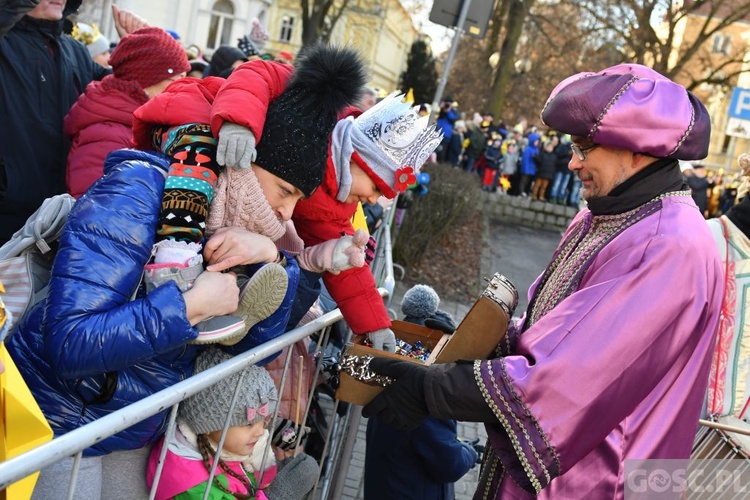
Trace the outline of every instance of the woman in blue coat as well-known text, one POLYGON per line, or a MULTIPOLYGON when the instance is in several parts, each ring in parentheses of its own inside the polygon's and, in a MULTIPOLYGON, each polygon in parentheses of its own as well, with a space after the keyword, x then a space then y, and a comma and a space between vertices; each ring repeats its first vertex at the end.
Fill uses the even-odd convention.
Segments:
MULTIPOLYGON (((211 315, 229 314, 237 308, 239 293, 234 275, 204 271, 184 295, 173 281, 145 294, 139 286, 143 269, 151 255, 165 178, 170 162, 165 155, 132 150, 121 150, 111 154, 105 164, 105 176, 81 198, 70 213, 53 267, 49 295, 26 314, 5 344, 56 435, 60 435, 122 408, 190 376, 198 346, 187 343, 199 335, 194 325, 211 315)), ((102 478, 102 461, 96 458, 113 451, 139 449, 156 440, 164 430, 166 412, 161 412, 85 450, 77 491, 79 498, 99 498, 102 478)), ((72 459, 53 466, 57 477, 64 478, 72 459)), ((67 478, 56 484, 58 492, 67 485, 67 478)))

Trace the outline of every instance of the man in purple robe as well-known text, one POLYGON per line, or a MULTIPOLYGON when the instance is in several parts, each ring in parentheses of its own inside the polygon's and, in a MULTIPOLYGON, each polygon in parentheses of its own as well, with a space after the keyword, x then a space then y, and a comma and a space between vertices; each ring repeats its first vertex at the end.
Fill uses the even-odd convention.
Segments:
POLYGON ((706 109, 691 92, 647 67, 625 63, 596 73, 581 73, 564 80, 552 92, 542 112, 542 121, 551 128, 571 135, 573 155, 568 167, 583 181, 582 193, 589 205, 574 218, 546 269, 529 290, 529 306, 524 317, 510 328, 494 359, 429 366, 377 358, 369 364, 373 371, 396 379, 362 412, 366 416, 377 415, 393 425, 411 428, 427 415, 486 423, 489 441, 475 498, 623 499, 626 488, 625 465, 629 459, 688 459, 703 401, 721 305, 723 284, 720 258, 702 216, 683 181, 678 162, 707 156, 711 124, 706 109))

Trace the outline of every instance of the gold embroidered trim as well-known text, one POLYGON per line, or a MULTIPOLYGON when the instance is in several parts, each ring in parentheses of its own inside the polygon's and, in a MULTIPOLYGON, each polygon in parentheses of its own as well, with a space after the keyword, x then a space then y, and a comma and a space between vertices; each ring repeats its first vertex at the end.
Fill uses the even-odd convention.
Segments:
POLYGON ((643 210, 645 206, 668 197, 690 197, 690 191, 677 191, 663 194, 627 212, 614 215, 590 216, 590 224, 586 224, 587 218, 582 219, 572 231, 567 243, 560 251, 548 267, 532 304, 524 331, 554 308, 558 304, 577 289, 580 279, 579 272, 587 261, 598 253, 615 236, 654 212, 643 210))
MULTIPOLYGON (((542 486, 539 480, 535 475, 531 465, 514 431, 505 415, 496 404, 485 385, 481 375, 481 366, 482 360, 476 360, 474 363, 474 372, 475 378, 486 402, 500 422, 506 432, 526 474, 537 494, 541 491, 542 486)), ((523 432, 528 443, 539 463, 548 482, 551 480, 545 466, 541 461, 529 436, 524 427, 520 423, 511 410, 510 406, 496 386, 491 362, 487 360, 488 377, 493 381, 497 395, 501 399, 509 414, 513 415, 523 432)))

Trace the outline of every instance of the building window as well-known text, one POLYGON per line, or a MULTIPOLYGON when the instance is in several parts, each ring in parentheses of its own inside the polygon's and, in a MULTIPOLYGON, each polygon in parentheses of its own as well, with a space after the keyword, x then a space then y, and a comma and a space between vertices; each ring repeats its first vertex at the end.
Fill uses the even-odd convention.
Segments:
POLYGON ((294 24, 294 17, 287 15, 282 17, 280 33, 280 41, 290 43, 292 40, 294 24))
POLYGON ((711 52, 714 53, 724 54, 726 55, 730 53, 731 47, 731 36, 725 35, 721 33, 715 33, 712 39, 712 45, 711 52))
POLYGON ((234 20, 234 8, 232 3, 227 0, 217 0, 212 7, 208 36, 206 47, 212 50, 220 45, 229 44, 231 36, 233 20, 234 20))

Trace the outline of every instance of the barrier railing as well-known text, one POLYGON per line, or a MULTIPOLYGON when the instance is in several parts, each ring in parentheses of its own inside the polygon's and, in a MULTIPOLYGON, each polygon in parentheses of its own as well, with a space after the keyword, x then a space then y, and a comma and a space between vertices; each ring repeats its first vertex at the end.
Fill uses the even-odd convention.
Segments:
MULTIPOLYGON (((76 479, 78 474, 83 451, 101 441, 151 416, 171 407, 166 435, 168 439, 175 432, 177 411, 181 401, 237 373, 279 351, 317 332, 321 332, 313 357, 317 362, 313 381, 317 380, 322 368, 323 356, 316 355, 326 350, 331 325, 342 319, 340 311, 336 309, 257 347, 240 354, 225 362, 79 428, 69 432, 18 456, 0 463, 0 490, 25 477, 63 460, 73 457, 74 461, 67 498, 75 498, 76 479)), ((352 406, 342 416, 337 413, 339 401, 334 401, 333 409, 329 417, 328 432, 319 466, 318 480, 308 498, 338 498, 348 471, 348 464, 359 423, 359 407, 352 406)), ((386 299, 392 295, 395 282, 391 257, 390 229, 395 204, 385 210, 382 225, 374 235, 379 242, 372 268, 381 293, 386 299)), ((154 498, 167 448, 164 445, 149 498, 154 498)), ((302 415, 301 429, 306 424, 316 387, 315 381, 309 389, 307 407, 302 415)), ((289 348, 278 393, 282 395, 290 364, 292 349, 289 348)), ((220 448, 229 425, 228 417, 219 444, 220 448)), ((233 408, 242 380, 241 375, 232 403, 233 408)), ((209 487, 216 470, 211 470, 208 482, 209 487)), ((272 430, 278 416, 274 414, 271 424, 272 430)), ((298 433, 297 447, 302 434, 298 433)))

